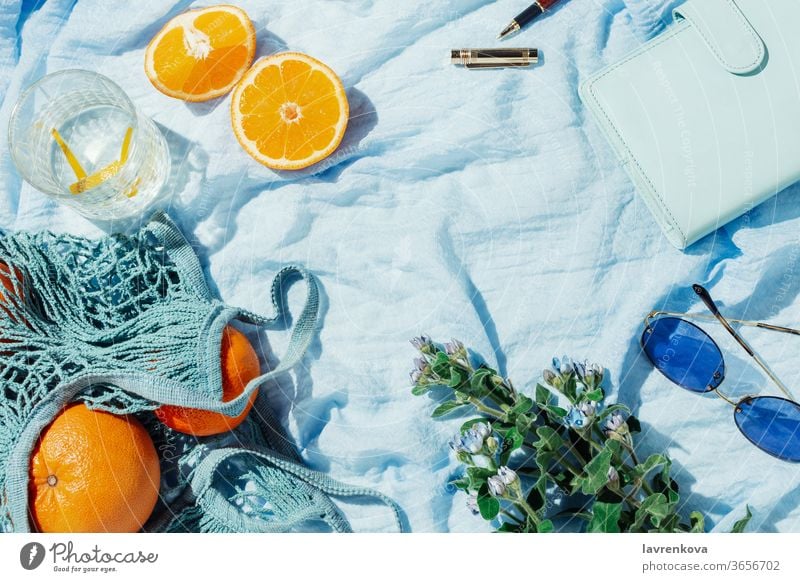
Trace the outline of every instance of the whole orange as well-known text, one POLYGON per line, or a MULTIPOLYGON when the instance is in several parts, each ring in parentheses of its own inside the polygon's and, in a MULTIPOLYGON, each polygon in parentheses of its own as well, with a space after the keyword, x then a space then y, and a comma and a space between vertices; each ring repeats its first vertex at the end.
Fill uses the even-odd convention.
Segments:
MULTIPOLYGON (((246 385, 254 378, 260 375, 260 366, 257 354, 246 336, 234 327, 227 325, 223 331, 221 345, 221 362, 223 401, 227 402, 242 394, 246 385)), ((243 422, 253 405, 258 391, 255 389, 242 413, 234 417, 211 411, 169 405, 165 405, 156 410, 157 417, 165 424, 176 431, 196 436, 208 436, 232 430, 243 422)))
POLYGON ((63 410, 40 436, 31 458, 29 489, 30 514, 36 529, 42 532, 111 532, 130 533, 139 531, 151 514, 158 498, 160 479, 159 459, 151 438, 141 423, 132 416, 91 410, 83 404, 72 404, 63 410))

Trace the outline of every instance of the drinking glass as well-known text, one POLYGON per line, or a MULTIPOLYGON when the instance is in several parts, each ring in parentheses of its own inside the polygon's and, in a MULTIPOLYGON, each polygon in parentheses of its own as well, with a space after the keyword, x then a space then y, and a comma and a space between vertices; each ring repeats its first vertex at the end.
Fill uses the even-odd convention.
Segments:
POLYGON ((65 70, 44 76, 24 91, 14 108, 9 125, 9 145, 14 163, 22 177, 34 187, 52 198, 73 208, 90 219, 108 220, 129 218, 140 214, 159 197, 170 171, 170 156, 164 136, 150 119, 137 110, 125 92, 111 80, 101 74, 84 70, 65 70))

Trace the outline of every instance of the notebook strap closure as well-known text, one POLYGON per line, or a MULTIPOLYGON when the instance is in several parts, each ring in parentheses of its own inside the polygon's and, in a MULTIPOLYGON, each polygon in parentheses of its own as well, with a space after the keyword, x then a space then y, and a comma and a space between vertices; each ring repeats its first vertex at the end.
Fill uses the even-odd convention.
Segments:
POLYGON ((734 0, 689 0, 675 9, 673 12, 675 19, 688 21, 701 37, 720 65, 733 74, 744 75, 754 72, 764 63, 766 52, 764 42, 734 0))

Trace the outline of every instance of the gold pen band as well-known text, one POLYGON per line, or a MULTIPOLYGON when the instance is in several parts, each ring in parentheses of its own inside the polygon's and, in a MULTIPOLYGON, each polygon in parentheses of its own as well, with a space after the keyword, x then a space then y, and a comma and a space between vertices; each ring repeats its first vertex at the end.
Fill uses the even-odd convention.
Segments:
POLYGON ((491 68, 527 66, 538 63, 538 49, 534 48, 474 48, 470 49, 451 49, 451 63, 469 68, 491 68))

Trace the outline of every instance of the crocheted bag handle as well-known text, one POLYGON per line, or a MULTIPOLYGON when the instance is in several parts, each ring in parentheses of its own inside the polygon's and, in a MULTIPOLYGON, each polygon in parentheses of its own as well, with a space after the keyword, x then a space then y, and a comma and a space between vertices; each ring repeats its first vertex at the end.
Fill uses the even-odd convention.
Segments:
POLYGON ((299 277, 306 282, 307 294, 304 307, 293 327, 287 348, 277 367, 270 371, 252 380, 251 384, 260 385, 271 378, 280 374, 292 368, 302 359, 315 335, 319 308, 319 291, 316 278, 302 267, 291 265, 284 268, 274 277, 271 288, 271 298, 274 316, 266 317, 244 310, 239 310, 239 318, 246 322, 258 325, 270 326, 283 320, 286 312, 283 288, 291 279, 299 277))
MULTIPOLYGON (((342 532, 352 532, 350 525, 332 502, 323 496, 316 496, 315 503, 286 522, 275 523, 247 515, 236 507, 213 487, 213 479, 221 464, 235 456, 241 455, 254 457, 259 461, 277 468, 324 494, 339 497, 366 497, 373 498, 383 503, 391 509, 398 531, 403 532, 401 509, 393 500, 379 492, 368 488, 354 487, 339 482, 322 473, 317 472, 264 450, 247 450, 235 448, 213 450, 194 470, 190 482, 191 488, 199 504, 208 518, 217 521, 221 530, 239 532, 278 532, 285 531, 305 520, 322 517, 334 530, 342 532)), ((254 495, 269 498, 271 492, 255 490, 254 495)))
MULTIPOLYGON (((294 325, 285 353, 275 368, 255 378, 248 383, 241 395, 223 403, 210 403, 215 411, 234 416, 241 413, 254 390, 264 383, 281 375, 297 365, 305 354, 315 334, 319 308, 319 290, 316 278, 303 267, 292 265, 284 267, 274 278, 271 287, 271 301, 274 314, 268 318, 246 310, 236 309, 236 317, 246 322, 269 327, 283 320, 287 312, 284 289, 292 279, 300 278, 305 282, 307 291, 305 303, 300 315, 294 325)), ((162 244, 165 252, 180 270, 183 278, 196 294, 208 300, 213 299, 207 286, 197 255, 181 231, 168 215, 160 211, 154 214, 145 228, 147 232, 152 233, 162 244)))

